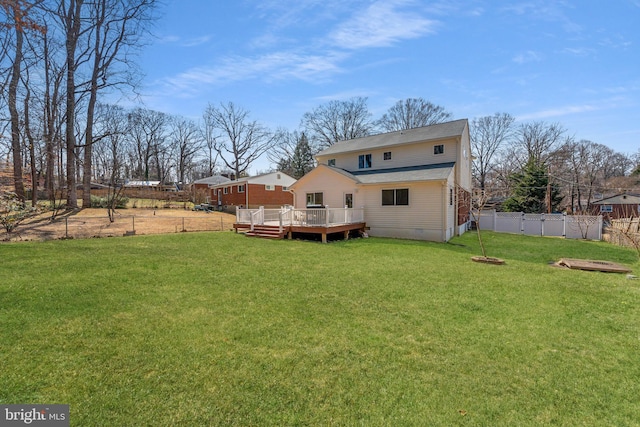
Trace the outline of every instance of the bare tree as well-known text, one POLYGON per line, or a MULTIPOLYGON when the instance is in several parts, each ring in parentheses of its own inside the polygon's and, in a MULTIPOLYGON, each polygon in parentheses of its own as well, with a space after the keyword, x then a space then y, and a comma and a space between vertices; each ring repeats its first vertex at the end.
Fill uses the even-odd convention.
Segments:
POLYGON ((86 107, 86 124, 84 136, 83 187, 83 206, 90 206, 91 201, 90 196, 92 169, 92 159, 93 129, 95 109, 98 96, 98 91, 116 86, 127 85, 136 86, 133 71, 133 65, 129 59, 132 51, 140 45, 141 39, 145 32, 145 23, 152 19, 150 14, 155 4, 155 0, 95 0, 88 3, 90 20, 87 46, 83 53, 87 58, 79 58, 78 61, 86 61, 91 64, 89 78, 79 84, 79 88, 89 95, 86 107))
POLYGON ((367 98, 361 97, 356 97, 346 101, 332 101, 317 107, 310 112, 305 113, 302 119, 302 125, 311 141, 319 150, 330 146, 339 141, 347 140, 367 136, 371 133, 373 127, 367 105, 367 98))
POLYGON ((123 173, 125 158, 125 154, 128 142, 127 137, 130 130, 126 112, 122 107, 116 105, 104 104, 99 103, 96 107, 96 120, 94 130, 94 149, 93 154, 96 174, 99 179, 113 184, 124 179, 123 173))
POLYGON ((152 177, 162 180, 161 176, 165 176, 164 167, 164 154, 166 150, 165 146, 169 128, 170 116, 164 113, 152 110, 137 108, 128 114, 129 128, 129 137, 131 141, 132 150, 131 157, 133 165, 131 172, 131 177, 147 181, 152 177))
POLYGON ((202 139, 204 142, 204 147, 206 151, 205 170, 206 168, 205 176, 212 176, 216 167, 219 155, 215 149, 218 134, 215 126, 208 117, 206 112, 203 117, 203 121, 201 127, 202 139))
POLYGON ((538 165, 545 164, 550 156, 559 146, 563 142, 563 138, 566 131, 559 123, 548 123, 540 121, 538 122, 524 123, 517 128, 515 146, 517 149, 518 158, 522 167, 531 160, 538 165))
POLYGON ((188 176, 195 166, 195 159, 202 150, 203 146, 200 130, 193 121, 180 117, 174 117, 171 124, 172 131, 169 138, 176 157, 176 170, 178 183, 185 185, 188 176))
POLYGON ((514 131, 514 117, 506 113, 496 113, 492 116, 486 116, 477 118, 472 120, 470 128, 471 144, 474 157, 473 166, 473 170, 474 176, 479 185, 481 190, 484 191, 488 174, 494 169, 496 165, 497 155, 501 147, 513 137, 514 131))
MULTIPOLYGON (((20 130, 20 119, 18 109, 18 89, 20 82, 23 64, 25 32, 30 29, 44 31, 42 27, 30 17, 31 10, 38 2, 28 2, 4 0, 0 2, 0 7, 6 15, 7 21, 3 26, 13 29, 14 42, 13 49, 13 55, 8 86, 8 98, 7 102, 10 116, 11 143, 13 163, 13 178, 16 197, 21 201, 25 202, 25 195, 22 165, 22 150, 20 130)), ((5 44, 5 48, 10 47, 5 44)))
POLYGON ((268 157, 272 164, 277 165, 277 169, 282 171, 297 179, 300 178, 313 169, 315 162, 309 142, 304 132, 300 133, 298 131, 290 132, 281 128, 276 134, 276 142, 272 150, 268 153, 268 157))
POLYGON ((448 121, 452 116, 451 112, 446 111, 444 107, 436 105, 421 98, 406 98, 408 99, 398 101, 378 120, 377 125, 386 132, 398 131, 427 126, 448 121))
POLYGON ((253 162, 273 146, 274 137, 272 133, 256 121, 250 120, 248 111, 230 102, 216 107, 210 104, 205 111, 204 115, 205 119, 213 128, 218 130, 221 135, 216 141, 214 148, 226 166, 234 171, 236 178, 245 174, 253 162))

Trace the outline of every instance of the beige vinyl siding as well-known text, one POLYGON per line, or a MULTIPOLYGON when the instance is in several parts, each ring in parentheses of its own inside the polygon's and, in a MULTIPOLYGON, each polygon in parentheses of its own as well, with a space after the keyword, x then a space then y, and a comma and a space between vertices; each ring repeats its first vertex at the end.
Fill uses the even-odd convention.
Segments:
POLYGON ((323 156, 317 156, 318 163, 326 165, 329 159, 336 159, 335 167, 341 168, 350 171, 355 171, 359 170, 359 155, 364 154, 372 154, 372 165, 371 169, 380 169, 452 162, 457 161, 457 154, 459 145, 456 140, 452 139, 435 141, 408 144, 381 148, 374 150, 323 156), (434 155, 434 146, 442 144, 446 147, 443 154, 439 155, 434 155), (392 156, 391 160, 384 160, 384 152, 391 152, 392 156))
POLYGON ((422 240, 443 241, 443 219, 446 214, 443 210, 442 202, 447 186, 442 182, 428 182, 424 183, 400 183, 388 185, 373 185, 360 187, 360 193, 364 198, 366 224, 370 227, 369 234, 373 236, 404 238, 422 240), (409 188, 409 206, 382 206, 382 189, 409 188))
POLYGON ((352 180, 337 173, 326 170, 321 170, 317 169, 305 177, 306 179, 295 187, 295 193, 294 201, 295 207, 301 209, 306 208, 306 194, 323 192, 323 205, 327 205, 331 208, 337 208, 344 207, 344 193, 352 193, 354 197, 354 207, 359 207, 358 194, 356 194, 356 185, 352 180))
POLYGON ((464 189, 471 192, 472 187, 471 176, 472 160, 472 156, 470 144, 470 138, 468 126, 466 126, 461 138, 458 149, 459 151, 459 158, 456 164, 458 170, 457 173, 458 184, 464 189), (464 155, 466 149, 466 159, 464 155))
POLYGON ((442 224, 445 228, 446 234, 446 241, 455 236, 456 232, 455 227, 456 227, 457 213, 456 187, 452 174, 447 182, 445 202, 446 206, 446 223, 442 224), (450 200, 451 190, 453 193, 453 202, 454 203, 450 204, 450 200))

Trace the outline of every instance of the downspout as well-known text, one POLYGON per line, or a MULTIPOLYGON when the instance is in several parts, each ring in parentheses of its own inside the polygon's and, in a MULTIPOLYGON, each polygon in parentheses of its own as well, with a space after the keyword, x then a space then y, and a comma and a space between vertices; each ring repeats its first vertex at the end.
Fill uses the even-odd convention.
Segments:
POLYGON ((249 209, 249 188, 249 182, 247 181, 245 185, 245 209, 249 209))
POLYGON ((447 219, 448 219, 447 210, 447 180, 442 182, 442 214, 443 218, 442 225, 442 237, 441 241, 446 242, 447 219))

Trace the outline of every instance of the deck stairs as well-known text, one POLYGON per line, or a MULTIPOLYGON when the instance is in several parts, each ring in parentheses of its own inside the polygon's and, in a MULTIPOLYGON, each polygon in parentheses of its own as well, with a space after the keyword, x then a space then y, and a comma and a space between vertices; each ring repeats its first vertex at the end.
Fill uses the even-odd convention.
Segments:
POLYGON ((244 233, 246 236, 253 237, 257 237, 273 239, 283 239, 288 231, 286 227, 283 228, 282 232, 280 231, 278 226, 262 225, 254 225, 253 231, 250 230, 244 233))

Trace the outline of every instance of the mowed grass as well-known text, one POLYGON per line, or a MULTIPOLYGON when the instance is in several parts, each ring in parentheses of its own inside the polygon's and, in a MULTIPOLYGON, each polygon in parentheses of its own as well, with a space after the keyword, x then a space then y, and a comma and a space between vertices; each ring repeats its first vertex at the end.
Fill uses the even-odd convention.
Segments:
POLYGON ((640 273, 635 252, 603 243, 485 233, 488 255, 506 259, 504 267, 472 263, 469 257, 480 254, 475 234, 469 233, 446 244, 371 238, 326 244, 252 239, 227 232, 0 245, 0 403, 70 403, 72 426, 330 425, 415 426, 636 425, 640 424, 640 282, 619 274, 563 270, 548 265, 562 257, 600 259, 623 263, 640 273))

